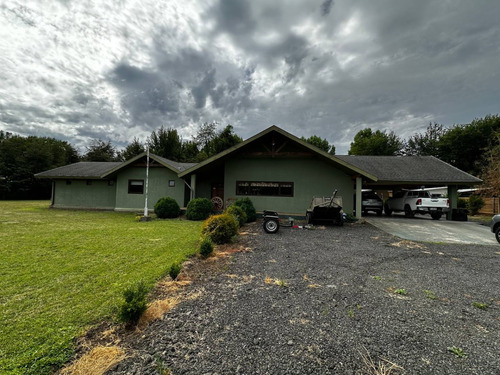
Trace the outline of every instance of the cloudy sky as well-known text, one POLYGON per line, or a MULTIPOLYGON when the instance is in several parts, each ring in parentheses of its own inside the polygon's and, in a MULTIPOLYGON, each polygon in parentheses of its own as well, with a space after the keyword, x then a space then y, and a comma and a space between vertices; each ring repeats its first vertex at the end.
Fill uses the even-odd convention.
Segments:
POLYGON ((178 0, 31 0, 0 0, 0 129, 23 135, 48 136, 66 140, 82 149, 91 139, 102 138, 122 147, 135 137, 143 140, 162 125, 176 128, 184 139, 190 139, 202 123, 210 121, 233 125, 237 134, 245 139, 274 124, 298 136, 319 135, 335 145, 339 154, 346 153, 355 134, 364 127, 391 131, 405 138, 424 130, 431 121, 449 126, 468 122, 477 117, 500 113, 500 1, 494 0, 287 0, 178 0))

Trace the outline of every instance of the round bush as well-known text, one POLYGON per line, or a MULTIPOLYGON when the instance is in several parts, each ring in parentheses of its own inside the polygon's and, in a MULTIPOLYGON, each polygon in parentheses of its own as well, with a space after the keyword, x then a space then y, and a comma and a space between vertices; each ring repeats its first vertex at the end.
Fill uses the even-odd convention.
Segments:
POLYGON ((211 200, 204 198, 197 198, 190 201, 187 206, 186 211, 186 218, 190 220, 204 220, 208 218, 213 211, 213 206, 211 200))
POLYGON ((143 313, 146 311, 147 307, 146 297, 148 292, 148 289, 144 282, 141 281, 131 286, 126 289, 123 293, 124 300, 121 305, 118 314, 118 320, 122 322, 126 323, 130 325, 136 325, 143 313))
POLYGON ((177 218, 180 214, 180 208, 176 201, 172 198, 167 196, 158 200, 154 207, 154 211, 158 218, 177 218))
POLYGON ((171 265, 168 271, 170 276, 173 279, 171 280, 176 280, 182 269, 182 264, 178 262, 176 262, 171 265))
POLYGON ((476 195, 472 195, 469 197, 468 204, 468 208, 471 215, 477 215, 479 211, 483 208, 485 204, 484 200, 480 196, 476 195))
POLYGON ((243 209, 247 216, 247 222, 252 222, 256 221, 257 216, 256 215, 256 211, 252 202, 249 198, 243 198, 235 201, 232 205, 235 205, 243 209))
POLYGON ((210 238, 206 237, 205 237, 202 241, 200 245, 200 254, 204 257, 206 258, 207 257, 213 252, 214 248, 214 246, 210 238))
POLYGON ((225 212, 234 216, 235 216, 238 222, 240 227, 244 225, 245 224, 247 220, 247 216, 246 214, 241 207, 233 205, 230 205, 225 211, 225 212))
POLYGON ((213 243, 218 244, 222 244, 230 242, 231 238, 238 233, 238 223, 235 217, 232 215, 226 213, 224 214, 216 215, 212 216, 205 221, 203 225, 202 232, 205 236, 209 237, 213 243))

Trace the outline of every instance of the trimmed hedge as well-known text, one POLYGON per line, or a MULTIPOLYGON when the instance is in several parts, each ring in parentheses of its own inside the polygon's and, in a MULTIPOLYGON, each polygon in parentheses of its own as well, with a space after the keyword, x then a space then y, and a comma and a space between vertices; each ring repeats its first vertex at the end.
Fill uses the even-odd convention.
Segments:
POLYGON ((172 198, 167 196, 167 197, 160 198, 157 202, 154 207, 154 211, 158 218, 175 218, 179 216, 181 211, 179 206, 176 201, 172 198))
POLYGON ((186 218, 190 220, 204 220, 208 218, 212 214, 213 210, 213 205, 210 199, 204 198, 197 198, 190 201, 187 206, 186 211, 186 218))
POLYGON ((247 216, 247 222, 252 222, 256 221, 257 217, 255 208, 250 198, 243 198, 235 201, 232 205, 234 205, 240 207, 244 211, 247 216))
POLYGON ((213 243, 218 244, 222 244, 230 242, 232 237, 238 233, 238 223, 235 217, 231 214, 223 213, 225 214, 216 215, 212 216, 205 221, 203 225, 202 232, 205 236, 209 237, 213 243))
POLYGON ((224 212, 232 215, 236 218, 238 222, 240 227, 244 225, 245 224, 247 220, 247 216, 246 214, 241 207, 234 205, 230 205, 224 212))

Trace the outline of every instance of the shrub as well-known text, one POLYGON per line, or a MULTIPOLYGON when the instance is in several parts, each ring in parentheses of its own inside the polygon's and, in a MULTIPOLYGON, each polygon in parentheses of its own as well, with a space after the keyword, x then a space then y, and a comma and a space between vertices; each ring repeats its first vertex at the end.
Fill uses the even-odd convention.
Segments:
POLYGON ((462 209, 467 209, 468 203, 467 205, 467 200, 463 199, 464 198, 459 198, 457 202, 457 208, 462 209))
POLYGON ((147 308, 146 296, 148 292, 147 288, 143 281, 139 281, 139 282, 127 288, 123 293, 124 301, 121 306, 118 315, 118 320, 131 325, 135 325, 138 321, 147 308))
POLYGON ((186 211, 186 218, 190 220, 204 220, 208 218, 213 211, 213 206, 211 200, 206 198, 197 198, 190 201, 187 206, 186 211))
POLYGON ((223 244, 229 242, 233 236, 235 236, 238 232, 238 222, 234 216, 226 213, 226 214, 215 215, 210 217, 203 223, 202 233, 208 237, 216 244, 223 244))
POLYGON ((252 222, 256 221, 257 216, 256 215, 256 211, 252 202, 249 198, 243 198, 235 201, 232 205, 238 206, 238 207, 242 208, 245 213, 247 216, 247 222, 252 222))
POLYGON ((479 210, 484 207, 485 203, 482 197, 481 197, 477 195, 472 195, 469 197, 468 204, 468 208, 471 215, 475 215, 478 214, 479 210))
POLYGON ((214 248, 214 246, 210 238, 209 237, 205 237, 202 241, 200 245, 200 254, 204 257, 206 258, 207 257, 213 252, 214 248))
POLYGON ((169 272, 169 274, 173 281, 174 280, 175 280, 181 271, 182 267, 182 264, 178 262, 176 262, 171 265, 168 272, 169 272))
POLYGON ((244 225, 245 224, 247 220, 247 216, 246 214, 241 207, 235 205, 231 205, 224 211, 227 213, 232 215, 236 218, 238 222, 240 227, 244 225))
POLYGON ((344 222, 347 223, 354 223, 358 221, 359 219, 352 214, 346 212, 344 222))
POLYGON ((157 202, 154 207, 154 211, 158 218, 177 218, 180 214, 180 208, 176 201, 172 198, 167 196, 167 197, 160 198, 157 202))

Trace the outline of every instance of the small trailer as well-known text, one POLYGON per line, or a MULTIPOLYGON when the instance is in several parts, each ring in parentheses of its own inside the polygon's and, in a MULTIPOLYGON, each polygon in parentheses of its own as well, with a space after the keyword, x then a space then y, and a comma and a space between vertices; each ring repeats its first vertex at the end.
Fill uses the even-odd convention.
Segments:
POLYGON ((306 220, 307 224, 313 224, 317 222, 325 222, 332 223, 335 225, 342 226, 344 221, 344 216, 342 206, 342 197, 336 195, 338 190, 335 190, 331 197, 313 197, 310 207, 306 210, 306 220))

